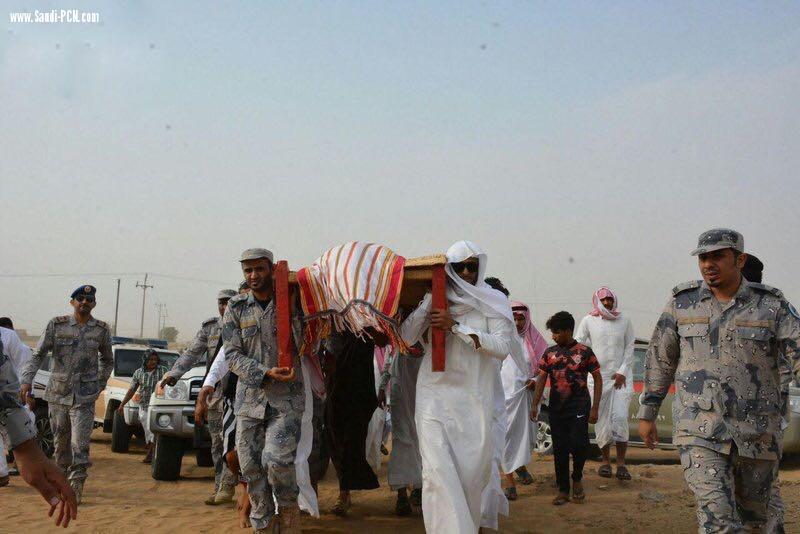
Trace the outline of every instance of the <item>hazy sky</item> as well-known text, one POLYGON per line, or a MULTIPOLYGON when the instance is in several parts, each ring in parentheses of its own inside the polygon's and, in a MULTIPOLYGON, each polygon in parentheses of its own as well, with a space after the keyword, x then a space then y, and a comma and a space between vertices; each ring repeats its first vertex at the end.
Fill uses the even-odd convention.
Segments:
POLYGON ((0 44, 0 226, 4 238, 0 266, 0 315, 12 315, 17 326, 38 334, 51 316, 67 313, 69 292, 84 282, 98 286, 97 318, 113 320, 115 279, 122 278, 119 334, 138 334, 141 294, 134 285, 148 271, 155 288, 148 292, 144 334, 156 335, 156 302, 167 303, 168 321, 187 340, 214 311, 217 289, 235 286, 241 278, 237 257, 243 248, 265 245, 296 268, 311 262, 329 247, 350 240, 378 241, 409 257, 442 252, 456 239, 473 239, 489 253, 489 273, 501 277, 517 299, 533 302, 536 323, 562 308, 581 316, 589 310, 592 291, 602 284, 615 288, 639 335, 647 337, 674 284, 700 277, 690 252, 702 230, 727 225, 744 233, 746 246, 766 263, 765 281, 800 300, 798 220, 800 142, 800 4, 793 2, 240 2, 2 2, 0 44), (100 12, 102 24, 11 24, 6 13, 35 7, 41 10, 71 8, 100 12))

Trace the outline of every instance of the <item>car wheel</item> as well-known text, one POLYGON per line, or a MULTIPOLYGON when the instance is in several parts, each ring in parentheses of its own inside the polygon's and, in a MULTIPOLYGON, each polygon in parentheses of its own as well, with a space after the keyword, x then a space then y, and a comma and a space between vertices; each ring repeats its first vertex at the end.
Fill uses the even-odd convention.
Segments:
POLYGON ((173 481, 179 478, 185 444, 183 439, 161 434, 157 434, 155 438, 153 459, 151 465, 151 471, 152 477, 156 480, 173 481))
POLYGON ((545 455, 552 454, 553 442, 551 428, 549 422, 549 417, 547 412, 542 412, 539 417, 538 424, 538 432, 536 442, 534 448, 534 452, 545 455))
POLYGON ((196 462, 199 467, 214 467, 214 463, 212 454, 211 449, 205 448, 200 448, 195 450, 196 462))
POLYGON ((54 453, 54 439, 50 423, 48 410, 46 405, 37 408, 35 412, 36 419, 35 424, 37 432, 37 442, 47 457, 52 457, 54 453))
POLYGON ((112 431, 111 448, 112 452, 125 453, 129 451, 131 435, 130 429, 126 423, 123 415, 116 411, 114 411, 112 431))

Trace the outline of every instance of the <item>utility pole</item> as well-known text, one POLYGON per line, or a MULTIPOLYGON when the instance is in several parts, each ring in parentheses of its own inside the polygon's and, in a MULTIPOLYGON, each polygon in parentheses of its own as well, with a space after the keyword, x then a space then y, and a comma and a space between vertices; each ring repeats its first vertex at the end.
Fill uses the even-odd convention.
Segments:
POLYGON ((117 281, 116 297, 115 310, 115 317, 114 322, 113 335, 116 336, 117 334, 118 315, 119 307, 119 303, 120 287, 121 279, 118 278, 117 281))
POLYGON ((163 329, 166 325, 166 319, 168 315, 167 312, 167 307, 166 303, 155 303, 158 310, 158 331, 156 337, 161 337, 161 333, 163 329))
POLYGON ((149 274, 145 273, 144 282, 140 284, 137 280, 136 285, 137 288, 142 288, 143 292, 142 307, 141 313, 140 330, 140 338, 143 338, 143 329, 144 317, 146 294, 146 289, 155 287, 152 285, 148 285, 147 282, 148 275, 149 274))

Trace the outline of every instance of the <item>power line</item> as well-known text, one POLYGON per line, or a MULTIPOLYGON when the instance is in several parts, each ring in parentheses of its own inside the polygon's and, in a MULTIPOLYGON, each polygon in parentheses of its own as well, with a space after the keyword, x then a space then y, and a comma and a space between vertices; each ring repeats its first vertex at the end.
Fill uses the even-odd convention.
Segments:
MULTIPOLYGON (((96 273, 4 273, 0 273, 0 278, 47 278, 70 277, 107 276, 111 276, 115 277, 122 276, 140 276, 144 274, 143 272, 98 272, 96 273)), ((229 285, 231 281, 224 281, 183 276, 160 273, 148 273, 152 277, 156 277, 176 280, 206 283, 218 285, 229 285)))

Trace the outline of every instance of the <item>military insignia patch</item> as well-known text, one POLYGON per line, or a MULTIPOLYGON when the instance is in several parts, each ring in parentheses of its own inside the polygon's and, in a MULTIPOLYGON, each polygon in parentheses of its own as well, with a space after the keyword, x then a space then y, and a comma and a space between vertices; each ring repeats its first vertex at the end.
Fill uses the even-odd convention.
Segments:
POLYGON ((84 293, 89 294, 91 293, 91 289, 92 289, 90 285, 86 285, 84 288, 84 293))
POLYGON ((800 315, 795 307, 790 302, 788 305, 789 312, 796 318, 800 320, 800 315))

